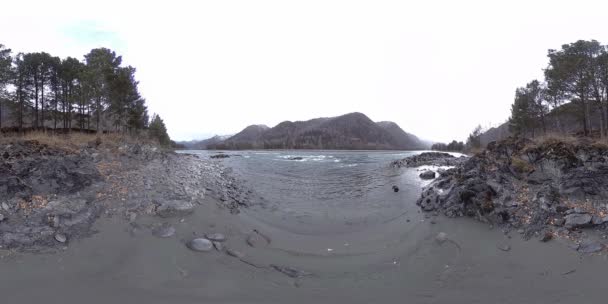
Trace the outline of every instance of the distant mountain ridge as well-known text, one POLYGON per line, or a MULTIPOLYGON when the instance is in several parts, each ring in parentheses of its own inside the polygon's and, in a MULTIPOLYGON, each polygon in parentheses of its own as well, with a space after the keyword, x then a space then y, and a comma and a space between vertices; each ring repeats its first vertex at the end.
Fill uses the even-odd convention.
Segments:
POLYGON ((404 131, 395 122, 374 122, 362 113, 356 112, 329 118, 317 118, 306 121, 284 121, 272 128, 264 125, 252 125, 247 127, 240 132, 222 141, 207 139, 205 145, 207 149, 312 149, 392 150, 408 150, 425 149, 429 147, 428 143, 421 140, 415 136, 404 131))
POLYGON ((208 139, 200 140, 184 141, 176 142, 177 144, 182 146, 184 148, 190 150, 203 150, 208 149, 208 146, 220 143, 227 139, 231 137, 233 135, 226 135, 222 136, 218 135, 216 135, 208 139))

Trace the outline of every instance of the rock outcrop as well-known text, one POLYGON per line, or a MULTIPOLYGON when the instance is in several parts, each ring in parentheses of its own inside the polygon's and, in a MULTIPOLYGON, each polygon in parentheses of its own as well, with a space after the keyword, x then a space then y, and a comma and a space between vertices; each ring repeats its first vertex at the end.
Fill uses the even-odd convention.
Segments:
MULTIPOLYGON (((450 217, 463 216, 474 217, 482 221, 502 224, 508 227, 524 229, 527 235, 546 229, 552 229, 566 233, 570 230, 589 226, 607 225, 608 205, 608 147, 583 140, 571 143, 554 140, 549 140, 539 144, 527 139, 509 138, 503 141, 490 143, 486 150, 470 158, 451 169, 442 172, 441 176, 426 187, 417 203, 425 211, 439 211, 450 217)), ((401 161, 401 163, 419 163, 423 156, 401 161)))

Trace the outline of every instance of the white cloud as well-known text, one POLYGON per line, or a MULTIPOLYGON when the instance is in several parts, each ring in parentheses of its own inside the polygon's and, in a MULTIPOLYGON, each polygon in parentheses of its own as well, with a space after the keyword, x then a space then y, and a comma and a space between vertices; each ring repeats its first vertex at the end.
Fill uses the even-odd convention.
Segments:
POLYGON ((464 139, 476 124, 497 124, 507 119, 515 88, 543 75, 547 49, 580 39, 595 39, 608 43, 604 12, 608 6, 601 1, 512 1, 495 4, 488 1, 174 1, 168 2, 100 1, 20 1, 4 5, 11 16, 0 20, 0 42, 18 51, 45 50, 57 55, 81 58, 90 48, 105 45, 114 49, 123 56, 125 62, 137 68, 142 92, 148 101, 151 111, 160 113, 168 125, 171 137, 187 139, 197 134, 234 133, 249 124, 262 123, 273 126, 283 120, 299 120, 358 111, 368 114, 373 120, 393 120, 409 132, 434 140, 464 139), (104 33, 96 39, 87 39, 80 34, 104 33))

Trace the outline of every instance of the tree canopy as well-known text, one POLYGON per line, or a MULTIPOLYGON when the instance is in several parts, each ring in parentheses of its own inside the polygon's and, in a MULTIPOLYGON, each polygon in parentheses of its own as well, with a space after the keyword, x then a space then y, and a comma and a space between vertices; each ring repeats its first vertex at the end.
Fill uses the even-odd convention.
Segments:
POLYGON ((122 66, 122 56, 107 48, 97 48, 84 55, 84 61, 72 57, 60 58, 45 52, 25 53, 12 54, 11 50, 0 44, 0 127, 11 127, 18 130, 31 129, 56 130, 68 131, 75 129, 90 132, 112 132, 135 133, 146 130, 154 122, 154 130, 150 130, 160 141, 169 142, 164 123, 157 114, 150 120, 145 99, 140 94, 136 77, 136 69, 131 66, 122 66), (8 117, 7 121, 2 121, 3 116, 8 117), (3 115, 3 109, 10 113, 3 115))
MULTIPOLYGON (((601 137, 606 136, 608 129, 608 47, 595 40, 580 40, 569 44, 562 45, 561 49, 548 51, 548 66, 544 71, 545 81, 533 80, 523 87, 517 88, 509 122, 511 131, 517 135, 534 137, 539 131, 546 134, 547 126, 547 115, 553 110, 558 109, 563 103, 572 103, 576 115, 579 119, 583 135, 589 135, 598 130, 601 137)), ((563 129, 558 112, 553 115, 555 129, 560 131, 563 129)))

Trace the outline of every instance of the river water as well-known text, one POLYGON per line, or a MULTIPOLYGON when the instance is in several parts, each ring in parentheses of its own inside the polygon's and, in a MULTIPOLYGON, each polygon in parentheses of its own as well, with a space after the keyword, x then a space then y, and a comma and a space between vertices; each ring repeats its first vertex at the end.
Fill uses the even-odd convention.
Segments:
MULTIPOLYGON (((420 152, 343 151, 232 151, 229 158, 218 160, 252 191, 250 207, 241 209, 240 214, 231 214, 210 197, 187 218, 169 220, 178 232, 174 238, 158 239, 145 229, 135 233, 123 218, 102 218, 95 224, 99 233, 89 238, 72 242, 65 249, 48 254, 33 254, 0 252, 0 298, 5 303, 353 303, 605 303, 604 288, 608 264, 604 255, 582 257, 560 240, 542 243, 534 239, 525 242, 517 233, 505 234, 499 229, 467 219, 453 219, 421 213, 415 202, 426 182, 418 177, 420 169, 389 167, 390 162, 420 152), (194 236, 218 231, 227 235, 226 247, 244 252, 248 264, 220 252, 199 253, 188 250, 183 243, 194 236), (266 246, 252 247, 245 242, 254 229, 261 232, 272 241, 266 246), (291 278, 268 265, 288 266, 311 274, 300 278, 291 278), (451 241, 440 243, 434 237, 443 231, 451 241), (500 250, 506 243, 512 249, 507 252, 500 250), (400 192, 393 192, 392 186, 399 186, 400 192)), ((162 220, 143 216, 136 220, 142 227, 162 220)), ((217 152, 189 151, 205 159, 217 152)))

